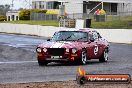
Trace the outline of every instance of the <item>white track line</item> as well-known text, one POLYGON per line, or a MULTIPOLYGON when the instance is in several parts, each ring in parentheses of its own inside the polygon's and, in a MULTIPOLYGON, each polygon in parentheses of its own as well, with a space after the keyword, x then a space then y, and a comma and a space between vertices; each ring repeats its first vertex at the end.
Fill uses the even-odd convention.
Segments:
POLYGON ((8 62, 0 62, 0 64, 11 64, 24 63, 33 63, 38 61, 10 61, 8 62))

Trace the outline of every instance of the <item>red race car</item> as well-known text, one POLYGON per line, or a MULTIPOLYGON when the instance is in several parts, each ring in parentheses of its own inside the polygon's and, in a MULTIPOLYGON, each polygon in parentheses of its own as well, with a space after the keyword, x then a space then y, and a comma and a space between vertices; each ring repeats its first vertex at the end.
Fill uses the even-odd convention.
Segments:
POLYGON ((37 58, 39 66, 40 65, 46 65, 51 62, 72 62, 70 63, 76 62, 78 64, 86 64, 87 61, 93 59, 99 59, 100 62, 106 62, 108 59, 109 45, 108 41, 101 37, 99 33, 98 32, 94 30, 84 29, 79 29, 81 30, 71 31, 59 31, 54 33, 53 37, 42 44, 37 46, 36 50, 37 54, 37 58))

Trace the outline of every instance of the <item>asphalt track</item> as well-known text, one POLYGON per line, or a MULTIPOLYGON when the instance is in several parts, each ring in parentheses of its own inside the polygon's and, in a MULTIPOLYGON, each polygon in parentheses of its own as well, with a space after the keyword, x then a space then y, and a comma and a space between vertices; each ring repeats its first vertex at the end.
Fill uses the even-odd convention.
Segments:
MULTIPOLYGON (((46 41, 45 38, 41 37, 30 36, 20 35, 4 34, 0 34, 0 83, 18 83, 34 82, 53 81, 73 80, 75 80, 76 75, 79 65, 69 65, 65 64, 51 63, 47 66, 45 67, 39 66, 36 60, 36 56, 35 49, 38 44, 43 43, 46 41)), ((132 45, 124 44, 117 44, 111 43, 110 52, 109 57, 110 55, 109 61, 105 63, 101 63, 97 60, 88 61, 87 65, 83 65, 82 67, 89 73, 96 74, 128 74, 132 75, 132 45)))

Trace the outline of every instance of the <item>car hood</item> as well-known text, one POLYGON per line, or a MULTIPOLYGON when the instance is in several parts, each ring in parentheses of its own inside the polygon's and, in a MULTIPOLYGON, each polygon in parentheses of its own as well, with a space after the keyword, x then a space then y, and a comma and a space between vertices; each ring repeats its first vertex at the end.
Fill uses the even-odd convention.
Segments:
POLYGON ((82 48, 86 46, 86 43, 84 42, 80 42, 74 41, 76 42, 70 41, 58 41, 56 42, 46 42, 42 44, 41 44, 37 47, 46 48, 79 48, 77 49, 82 48))

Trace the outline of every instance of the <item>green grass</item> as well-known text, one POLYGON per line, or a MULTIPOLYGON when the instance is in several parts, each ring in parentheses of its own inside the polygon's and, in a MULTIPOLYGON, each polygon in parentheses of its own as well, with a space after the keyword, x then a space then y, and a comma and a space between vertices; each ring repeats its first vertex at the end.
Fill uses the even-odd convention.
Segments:
POLYGON ((115 19, 115 21, 101 22, 92 22, 92 28, 98 28, 111 29, 132 29, 132 25, 131 27, 128 23, 128 21, 116 21, 115 19))
POLYGON ((132 16, 121 16, 123 17, 115 16, 107 16, 106 20, 107 18, 107 21, 105 22, 95 22, 93 19, 91 24, 93 28, 102 28, 107 29, 105 28, 112 29, 132 29, 132 24, 130 26, 129 22, 131 21, 132 22, 132 16))
MULTIPOLYGON (((102 29, 100 28, 107 29, 132 29, 132 24, 130 25, 129 26, 129 21, 131 21, 132 23, 132 16, 118 17, 120 16, 107 16, 107 21, 105 22, 94 22, 96 21, 92 19, 91 27, 94 28, 98 28, 102 29)), ((35 25, 50 26, 54 26, 58 27, 59 25, 59 23, 60 22, 51 20, 47 21, 23 21, 19 20, 21 21, 4 21, 4 23, 8 23, 21 24, 26 24, 35 25)))
POLYGON ((20 21, 6 21, 3 23, 7 23, 20 24, 25 24, 36 25, 49 26, 54 26, 58 27, 59 25, 58 21, 48 20, 50 21, 28 21, 24 20, 26 21, 18 20, 20 21))

